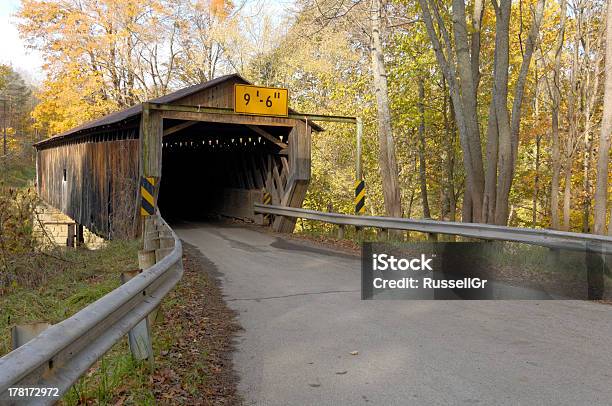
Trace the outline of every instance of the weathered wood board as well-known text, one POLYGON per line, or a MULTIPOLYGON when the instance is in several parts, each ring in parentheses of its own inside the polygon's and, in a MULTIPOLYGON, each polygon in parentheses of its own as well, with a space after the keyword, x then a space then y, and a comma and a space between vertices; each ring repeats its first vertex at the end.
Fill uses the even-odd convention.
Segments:
POLYGON ((89 142, 63 145, 38 151, 38 188, 41 198, 93 232, 102 236, 111 237, 113 229, 119 226, 133 235, 137 232, 137 222, 135 218, 138 177, 138 139, 89 142))

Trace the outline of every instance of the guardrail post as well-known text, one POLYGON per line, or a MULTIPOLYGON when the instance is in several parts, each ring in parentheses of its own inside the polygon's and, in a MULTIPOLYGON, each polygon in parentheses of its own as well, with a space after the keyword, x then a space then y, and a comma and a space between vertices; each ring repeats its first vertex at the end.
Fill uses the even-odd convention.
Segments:
POLYGON ((377 238, 380 241, 388 241, 390 236, 389 231, 389 230, 385 228, 381 228, 377 238))
POLYGON ((340 240, 344 239, 345 233, 345 226, 343 225, 339 225, 338 227, 338 231, 337 238, 340 240))
POLYGON ((604 254, 600 243, 595 243, 587 242, 587 249, 585 258, 587 274, 588 296, 588 300, 600 300, 604 298, 605 288, 605 280, 604 276, 606 267, 604 254))
POLYGON ((560 260, 560 254, 561 252, 559 248, 550 248, 549 251, 550 252, 553 263, 555 265, 559 264, 560 260))
POLYGON ((167 247, 169 248, 162 248, 158 249, 155 251, 156 261, 159 262, 165 257, 171 253, 173 249, 174 248, 167 247))
MULTIPOLYGON (((144 270, 148 269, 156 263, 156 257, 155 248, 159 247, 159 234, 157 230, 157 215, 144 217, 143 244, 143 250, 139 251, 138 255, 139 267, 140 269, 136 271, 125 272, 121 274, 121 282, 125 283, 137 275, 144 270)), ((128 343, 133 357, 138 360, 148 359, 150 368, 153 368, 154 357, 150 332, 150 318, 153 314, 149 314, 128 332, 128 343)))
POLYGON ((152 216, 148 216, 144 217, 144 225, 143 236, 145 236, 145 241, 146 239, 146 233, 148 232, 157 231, 157 222, 158 220, 157 215, 150 215, 152 216))
MULTIPOLYGON (((152 266, 156 263, 156 254, 154 250, 142 250, 138 252, 139 263, 139 267, 144 270, 152 266)), ((150 326, 152 326, 157 320, 159 313, 159 307, 156 307, 148 316, 150 326)))
POLYGON ((359 243, 360 242, 362 241, 364 236, 363 227, 355 226, 355 233, 356 239, 359 243))
MULTIPOLYGON (((128 332, 128 344, 133 357, 138 360, 143 360, 147 359, 151 368, 153 367, 154 361, 154 357, 150 332, 150 327, 149 318, 146 317, 133 327, 133 329, 128 332)), ((139 274, 141 270, 131 271, 121 273, 121 283, 123 284, 139 274)), ((150 257, 142 256, 146 265, 146 262, 150 261, 150 257)), ((141 256, 139 252, 139 263, 141 259, 141 256)))
POLYGON ((84 235, 84 226, 81 224, 77 223, 76 226, 76 243, 77 247, 81 247, 83 246, 85 242, 84 235))
POLYGON ((52 325, 46 322, 37 322, 21 325, 16 325, 11 328, 11 332, 12 350, 14 350, 30 341, 52 325))
POLYGON ((76 234, 75 230, 76 228, 74 223, 67 225, 67 237, 66 246, 71 248, 75 247, 75 238, 76 234))

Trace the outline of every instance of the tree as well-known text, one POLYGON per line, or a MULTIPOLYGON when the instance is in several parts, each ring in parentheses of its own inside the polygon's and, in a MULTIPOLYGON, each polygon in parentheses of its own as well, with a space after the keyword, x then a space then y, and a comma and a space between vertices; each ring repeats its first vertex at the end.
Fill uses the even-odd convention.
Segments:
POLYGON ((561 100, 561 86, 560 82, 561 68, 561 59, 565 36, 566 8, 566 0, 561 0, 559 9, 560 17, 560 22, 558 30, 553 73, 553 85, 548 87, 552 101, 551 127, 552 141, 552 169, 550 207, 551 215, 551 226, 554 230, 559 228, 559 204, 558 200, 559 190, 559 184, 561 165, 560 149, 559 130, 559 112, 561 100))
POLYGON ((531 60, 538 38, 538 33, 544 9, 544 0, 538 0, 534 10, 531 28, 527 40, 515 88, 511 115, 508 110, 509 52, 509 37, 511 9, 511 0, 493 0, 496 19, 494 69, 493 74, 493 95, 489 110, 489 121, 487 133, 487 170, 485 176, 478 116, 478 88, 480 80, 480 30, 484 7, 481 0, 475 0, 472 6, 471 29, 467 27, 465 0, 453 0, 451 13, 454 38, 453 42, 436 0, 419 0, 423 15, 423 19, 439 63, 448 83, 460 136, 466 179, 466 191, 463 204, 463 221, 487 222, 505 225, 508 219, 508 200, 515 169, 521 113, 525 84, 531 60))
POLYGON ((2 131, 2 155, 6 155, 11 149, 15 151, 17 143, 23 144, 28 141, 31 134, 31 126, 32 124, 30 114, 35 103, 30 86, 26 84, 21 75, 10 66, 6 65, 0 65, 0 115, 2 118, 0 131, 2 131))
POLYGON ((608 185, 609 173, 608 166, 609 162, 610 140, 612 132, 612 28, 612 0, 608 0, 607 4, 606 19, 606 26, 605 71, 603 111, 599 140, 599 149, 597 157, 597 175, 595 189, 594 226, 593 230, 595 234, 605 234, 606 230, 606 217, 608 197, 608 185))
POLYGON ((498 146, 498 176, 494 216, 493 222, 504 226, 508 220, 509 197, 515 171, 515 167, 518 151, 520 124, 525 85, 532 57, 538 41, 538 33, 542 19, 545 1, 538 0, 535 7, 532 24, 527 39, 514 92, 511 116, 507 109, 508 98, 509 40, 509 29, 511 6, 511 0, 500 0, 500 4, 493 0, 496 17, 496 34, 493 102, 495 106, 495 120, 497 124, 498 146))
MULTIPOLYGON (((479 48, 479 32, 476 32, 482 19, 482 9, 475 5, 474 10, 473 24, 475 32, 471 35, 473 47, 468 44, 468 33, 465 14, 465 5, 463 0, 453 0, 453 25, 455 37, 455 55, 452 50, 451 38, 437 4, 436 0, 419 0, 423 14, 423 19, 440 67, 449 86, 450 95, 453 103, 455 120, 458 127, 460 140, 463 152, 464 169, 466 178, 466 191, 464 195, 463 212, 463 221, 472 221, 479 222, 481 217, 484 182, 484 172, 481 147, 480 133, 477 116, 477 87, 479 76, 478 70, 479 48), (433 21, 432 13, 435 17, 437 28, 442 39, 439 38, 433 21)), ((482 4, 480 0, 477 0, 478 4, 482 4)))
POLYGON ((211 3, 187 0, 102 0, 90 1, 68 0, 24 0, 18 14, 21 34, 33 48, 37 49, 45 56, 47 76, 40 95, 42 102, 34 114, 40 127, 46 127, 54 134, 117 109, 124 108, 167 93, 174 88, 207 80, 223 72, 220 68, 224 47, 218 38, 224 38, 225 25, 232 23, 235 15, 227 16, 233 8, 228 2, 218 1, 211 3))
POLYGON ((431 218, 430 207, 429 207, 427 187, 426 168, 426 162, 425 153, 426 149, 425 130, 425 96, 424 81, 423 77, 418 77, 419 105, 419 124, 418 131, 419 141, 418 145, 419 159, 419 175, 423 215, 426 218, 431 218))
POLYGON ((387 80, 381 37, 381 20, 382 4, 381 0, 372 0, 371 21, 372 26, 371 33, 372 40, 371 45, 371 50, 373 85, 376 97, 378 122, 379 150, 379 157, 382 179, 386 215, 394 217, 401 217, 402 213, 398 177, 398 173, 392 128, 387 80))

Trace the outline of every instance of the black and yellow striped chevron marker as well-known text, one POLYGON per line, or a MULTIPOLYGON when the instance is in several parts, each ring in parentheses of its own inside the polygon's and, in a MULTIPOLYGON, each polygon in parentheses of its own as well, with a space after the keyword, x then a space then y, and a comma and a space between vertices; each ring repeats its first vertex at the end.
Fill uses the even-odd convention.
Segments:
POLYGON ((263 203, 263 204, 267 204, 267 205, 271 204, 272 198, 270 193, 266 192, 264 192, 263 203))
POLYGON ((152 177, 141 177, 141 197, 142 195, 141 204, 141 216, 149 216, 154 214, 155 210, 154 192, 155 188, 155 179, 152 177))
POLYGON ((365 180, 357 180, 355 184, 355 214, 365 214, 365 180))
MULTIPOLYGON (((263 200, 263 204, 270 205, 272 202, 272 197, 270 193, 266 191, 264 191, 263 200)), ((269 213, 265 213, 263 217, 266 222, 269 222, 271 216, 269 213)))

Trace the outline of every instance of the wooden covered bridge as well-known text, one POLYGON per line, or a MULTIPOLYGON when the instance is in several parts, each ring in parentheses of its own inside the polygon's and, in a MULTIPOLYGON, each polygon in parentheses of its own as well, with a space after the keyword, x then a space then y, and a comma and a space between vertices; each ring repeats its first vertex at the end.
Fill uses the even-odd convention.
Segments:
MULTIPOLYGON (((134 236, 140 231, 141 183, 143 179, 152 179, 154 204, 166 218, 193 218, 210 213, 255 219, 251 203, 263 200, 265 192, 270 194, 273 204, 301 207, 311 176, 311 132, 323 130, 306 117, 289 110, 284 117, 241 114, 235 112, 235 86, 249 84, 246 80, 234 74, 182 89, 170 94, 106 116, 36 144, 37 156, 37 186, 40 197, 95 233, 110 238, 119 234, 134 236)), ((295 223, 291 219, 277 218, 272 226, 279 231, 292 231, 295 223)))

